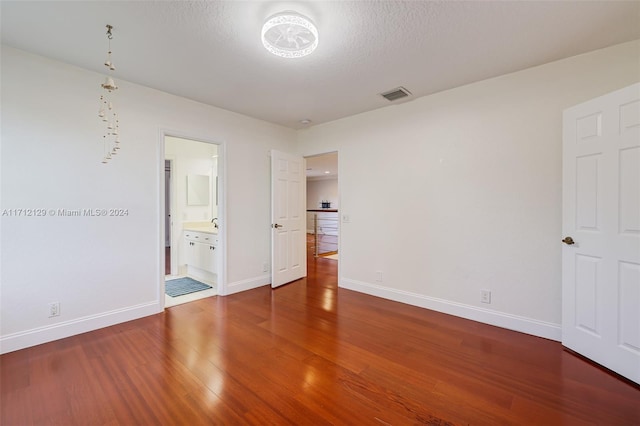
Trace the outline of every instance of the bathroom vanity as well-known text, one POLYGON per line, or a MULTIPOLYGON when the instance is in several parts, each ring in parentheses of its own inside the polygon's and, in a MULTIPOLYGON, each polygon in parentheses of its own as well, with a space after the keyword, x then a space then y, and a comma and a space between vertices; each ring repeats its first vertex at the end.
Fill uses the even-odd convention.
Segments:
POLYGON ((187 267, 187 275, 211 282, 217 282, 218 262, 218 237, 217 230, 212 227, 198 226, 185 226, 183 233, 184 237, 185 255, 184 259, 187 267))

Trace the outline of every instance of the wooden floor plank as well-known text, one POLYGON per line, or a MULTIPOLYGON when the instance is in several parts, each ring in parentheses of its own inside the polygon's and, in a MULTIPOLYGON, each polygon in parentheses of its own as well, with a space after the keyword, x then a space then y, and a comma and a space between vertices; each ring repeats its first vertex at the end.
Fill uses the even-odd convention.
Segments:
POLYGON ((169 308, 164 313, 0 356, 0 425, 40 425, 225 424, 281 425, 400 425, 419 424, 444 425, 543 425, 640 425, 640 388, 566 351, 555 342, 338 288, 336 260, 308 257, 308 277, 274 290, 267 286, 225 297, 213 297, 169 308))

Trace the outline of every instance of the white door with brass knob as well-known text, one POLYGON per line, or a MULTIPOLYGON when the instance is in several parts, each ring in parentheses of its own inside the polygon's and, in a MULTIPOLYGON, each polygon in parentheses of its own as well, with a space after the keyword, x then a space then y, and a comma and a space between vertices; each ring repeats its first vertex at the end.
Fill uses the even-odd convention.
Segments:
POLYGON ((276 287, 306 276, 306 186, 305 161, 303 157, 293 155, 273 150, 271 154, 272 218, 272 287, 276 287))
POLYGON ((563 248, 563 305, 562 343, 567 347, 635 382, 640 383, 640 84, 636 84, 565 110, 563 118, 563 234, 557 241, 563 248))

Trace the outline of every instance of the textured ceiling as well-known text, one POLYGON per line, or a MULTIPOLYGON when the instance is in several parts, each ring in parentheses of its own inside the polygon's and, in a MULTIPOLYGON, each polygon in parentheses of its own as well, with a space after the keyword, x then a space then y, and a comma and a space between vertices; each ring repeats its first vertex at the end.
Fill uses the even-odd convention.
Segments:
POLYGON ((389 105, 378 93, 400 86, 407 87, 417 97, 619 43, 640 38, 640 2, 594 1, 491 1, 172 1, 43 1, 3 1, 1 5, 1 37, 4 44, 100 72, 106 51, 105 24, 114 25, 113 60, 117 66, 116 77, 271 122, 294 128, 306 127, 298 121, 308 118, 317 124, 389 105), (311 56, 294 60, 275 57, 262 47, 259 34, 265 18, 281 10, 295 10, 310 17, 319 29, 319 47, 311 56))

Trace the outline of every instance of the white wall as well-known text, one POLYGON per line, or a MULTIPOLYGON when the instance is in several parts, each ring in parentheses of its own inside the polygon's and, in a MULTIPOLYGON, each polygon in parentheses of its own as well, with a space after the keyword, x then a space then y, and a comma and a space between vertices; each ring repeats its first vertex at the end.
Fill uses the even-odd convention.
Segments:
POLYGON ((307 180, 307 209, 320 209, 322 200, 331 202, 331 208, 335 209, 339 208, 338 187, 338 178, 329 179, 307 180))
POLYGON ((269 150, 295 151, 295 131, 119 80, 117 99, 121 125, 122 150, 109 165, 101 164, 101 128, 96 114, 102 78, 99 74, 2 46, 1 212, 13 209, 46 209, 121 208, 129 210, 126 217, 35 217, 3 215, 1 219, 0 256, 0 351, 5 352, 161 311, 164 297, 158 291, 164 275, 160 259, 164 244, 160 236, 164 221, 160 218, 164 169, 161 135, 163 130, 197 139, 219 141, 224 144, 226 185, 227 293, 270 283, 270 276, 262 272, 262 264, 270 259, 270 182, 269 150), (48 303, 60 301, 62 314, 48 319, 48 303))
POLYGON ((341 213, 350 215, 350 222, 341 224, 340 286, 550 338, 560 339, 561 305, 561 183, 562 111, 567 107, 640 81, 640 43, 635 41, 447 91, 299 131, 300 153, 305 156, 339 150, 341 213), (492 304, 480 303, 480 289, 492 290, 492 304), (376 271, 382 271, 383 282, 376 281, 376 271))
MULTIPOLYGON (((340 208, 352 221, 341 225, 341 286, 553 338, 559 338, 560 300, 561 110, 640 80, 640 42, 632 42, 459 88, 304 130, 298 133, 301 155, 340 151, 340 208), (493 304, 479 303, 480 288, 493 290, 493 304), (375 271, 383 271, 383 282, 375 282, 375 271)), ((2 215, 0 242, 0 351, 5 352, 160 311, 163 305, 158 291, 163 275, 160 207, 163 170, 162 129, 197 139, 223 142, 226 161, 227 292, 233 292, 270 282, 261 265, 270 258, 269 149, 295 151, 295 131, 119 80, 118 100, 123 148, 109 166, 101 164, 100 126, 96 115, 101 75, 2 46, 1 189, 0 212, 22 209, 125 208, 130 214, 125 217, 37 217, 2 215), (61 302, 61 317, 47 318, 48 302, 61 302)))

